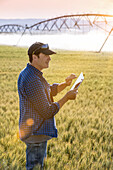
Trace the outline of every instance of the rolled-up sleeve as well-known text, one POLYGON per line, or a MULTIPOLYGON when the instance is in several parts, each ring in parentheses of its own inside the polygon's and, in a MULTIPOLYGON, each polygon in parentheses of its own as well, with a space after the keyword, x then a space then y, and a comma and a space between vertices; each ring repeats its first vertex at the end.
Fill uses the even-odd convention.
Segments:
MULTIPOLYGON (((36 79, 32 81, 29 81, 31 82, 25 84, 24 89, 25 87, 25 92, 29 100, 30 101, 37 112, 37 114, 38 114, 45 119, 47 119, 51 118, 59 111, 60 107, 58 102, 53 102, 51 105, 49 102, 46 95, 45 90, 41 81, 39 80, 41 79, 36 79)), ((56 85, 54 85, 54 87, 55 90, 52 91, 56 92, 56 85)))
POLYGON ((53 85, 50 85, 51 91, 52 96, 56 96, 58 92, 57 89, 58 83, 54 83, 53 85))

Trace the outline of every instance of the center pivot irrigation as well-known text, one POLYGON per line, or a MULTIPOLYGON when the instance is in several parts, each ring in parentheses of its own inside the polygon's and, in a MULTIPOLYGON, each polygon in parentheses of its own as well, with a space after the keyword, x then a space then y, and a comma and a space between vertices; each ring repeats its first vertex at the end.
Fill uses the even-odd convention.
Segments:
POLYGON ((75 34, 81 34, 86 33, 92 30, 93 29, 99 29, 103 30, 107 33, 108 33, 107 37, 104 42, 102 46, 98 52, 102 52, 101 51, 109 37, 112 34, 113 30, 113 15, 99 14, 76 14, 74 15, 65 15, 58 17, 53 18, 39 21, 39 22, 30 26, 29 26, 26 24, 25 26, 14 24, 1 25, 0 28, 0 33, 21 33, 21 36, 17 43, 18 44, 22 37, 25 33, 32 34, 42 34, 47 33, 64 32, 71 31, 75 34))

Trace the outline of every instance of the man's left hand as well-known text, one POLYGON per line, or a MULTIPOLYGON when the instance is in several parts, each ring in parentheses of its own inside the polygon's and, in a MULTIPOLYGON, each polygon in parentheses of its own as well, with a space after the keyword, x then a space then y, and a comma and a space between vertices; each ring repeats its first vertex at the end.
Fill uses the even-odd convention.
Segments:
POLYGON ((72 74, 68 76, 65 80, 67 86, 70 86, 72 82, 73 78, 74 79, 78 77, 73 73, 72 74))

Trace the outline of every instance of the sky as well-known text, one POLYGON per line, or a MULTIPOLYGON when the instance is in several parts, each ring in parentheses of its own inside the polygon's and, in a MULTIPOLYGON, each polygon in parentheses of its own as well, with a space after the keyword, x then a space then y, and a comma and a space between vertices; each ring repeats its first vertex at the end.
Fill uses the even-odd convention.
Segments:
POLYGON ((64 15, 72 14, 89 13, 112 14, 113 16, 113 0, 0 0, 0 19, 13 19, 22 18, 20 19, 29 18, 49 18, 56 17, 64 15))

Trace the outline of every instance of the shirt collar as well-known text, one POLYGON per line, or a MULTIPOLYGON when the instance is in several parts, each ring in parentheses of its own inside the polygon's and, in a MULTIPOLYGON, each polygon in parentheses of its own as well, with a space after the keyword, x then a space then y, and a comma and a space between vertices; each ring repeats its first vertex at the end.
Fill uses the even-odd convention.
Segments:
POLYGON ((27 67, 32 70, 35 74, 42 76, 43 74, 43 73, 33 66, 29 63, 28 62, 27 67))

